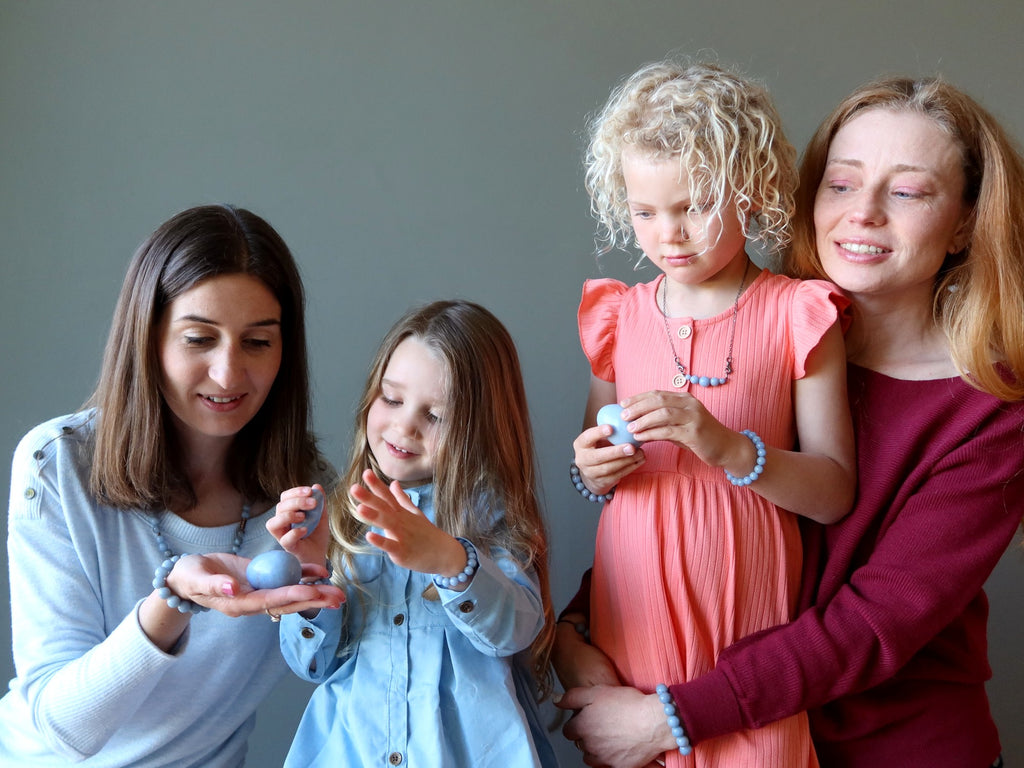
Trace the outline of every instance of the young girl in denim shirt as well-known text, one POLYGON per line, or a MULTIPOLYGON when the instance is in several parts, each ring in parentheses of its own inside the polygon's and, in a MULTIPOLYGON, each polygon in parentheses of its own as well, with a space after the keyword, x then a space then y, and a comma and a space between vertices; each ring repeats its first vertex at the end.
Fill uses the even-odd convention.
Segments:
POLYGON ((305 562, 322 564, 327 554, 348 599, 343 611, 322 611, 312 618, 291 614, 281 622, 281 646, 288 664, 301 678, 322 684, 312 695, 289 754, 286 766, 387 765, 444 766, 554 766, 555 760, 537 712, 537 683, 546 690, 553 619, 547 584, 547 545, 536 492, 531 428, 517 354, 509 333, 488 310, 466 301, 441 301, 407 313, 386 336, 372 366, 358 413, 348 480, 328 502, 328 521, 303 540, 304 527, 292 529, 314 505, 310 486, 283 492, 276 517, 268 525, 282 545, 305 562))

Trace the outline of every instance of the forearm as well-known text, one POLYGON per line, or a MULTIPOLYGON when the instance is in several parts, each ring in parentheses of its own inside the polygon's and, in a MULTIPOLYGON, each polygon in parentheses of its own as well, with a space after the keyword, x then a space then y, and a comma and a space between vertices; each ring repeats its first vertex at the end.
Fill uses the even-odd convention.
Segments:
MULTIPOLYGON (((855 489, 855 475, 852 467, 846 467, 829 457, 766 447, 764 470, 756 480, 750 484, 749 489, 781 508, 823 524, 835 523, 849 512, 853 504, 855 489)), ((741 477, 752 471, 756 456, 753 443, 745 438, 746 443, 723 468, 735 476, 741 477)))
POLYGON ((484 653, 496 656, 509 656, 529 647, 543 627, 545 621, 544 608, 535 574, 530 570, 524 570, 502 550, 494 550, 491 557, 477 551, 479 563, 476 573, 462 592, 439 589, 441 601, 453 622, 472 644, 484 653))
POLYGON ((159 684, 164 674, 176 659, 151 643, 142 630, 134 610, 106 639, 76 658, 66 661, 55 660, 54 664, 39 669, 38 674, 26 682, 25 688, 37 727, 45 740, 57 752, 81 758, 97 753, 124 723, 130 720, 159 684))
POLYGON ((166 653, 172 653, 190 623, 191 613, 182 613, 168 605, 157 593, 153 592, 140 603, 138 610, 138 620, 141 629, 153 644, 166 653))

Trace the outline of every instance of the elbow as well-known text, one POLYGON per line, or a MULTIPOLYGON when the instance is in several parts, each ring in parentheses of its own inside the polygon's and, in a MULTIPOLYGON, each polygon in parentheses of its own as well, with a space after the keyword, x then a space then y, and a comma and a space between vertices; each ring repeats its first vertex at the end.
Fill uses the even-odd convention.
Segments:
POLYGON ((842 470, 835 479, 830 491, 817 514, 812 517, 817 522, 824 524, 832 524, 840 521, 852 510, 856 497, 856 479, 853 470, 842 470))

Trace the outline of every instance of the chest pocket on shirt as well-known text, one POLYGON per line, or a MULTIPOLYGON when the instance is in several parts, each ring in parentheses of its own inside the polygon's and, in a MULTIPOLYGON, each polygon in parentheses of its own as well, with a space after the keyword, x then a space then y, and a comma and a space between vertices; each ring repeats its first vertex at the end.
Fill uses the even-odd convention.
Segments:
POLYGON ((353 567, 349 569, 349 573, 353 580, 362 585, 368 585, 380 578, 384 568, 384 558, 387 556, 382 553, 378 555, 372 554, 360 555, 356 558, 353 567))

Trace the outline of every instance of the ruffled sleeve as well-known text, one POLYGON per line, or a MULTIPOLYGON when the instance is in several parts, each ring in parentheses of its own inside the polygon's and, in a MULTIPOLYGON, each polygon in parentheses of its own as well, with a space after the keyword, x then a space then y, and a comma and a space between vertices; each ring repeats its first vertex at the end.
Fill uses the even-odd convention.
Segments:
POLYGON ((578 313, 578 324, 582 348, 590 363, 592 372, 597 377, 605 381, 615 381, 614 364, 613 359, 620 308, 628 287, 625 283, 613 279, 603 278, 585 281, 578 313))
POLYGON ((797 284, 791 305, 791 326, 793 337, 794 359, 794 378, 799 379, 806 375, 806 361, 811 352, 815 349, 828 329, 839 319, 844 334, 850 323, 850 302, 834 284, 822 280, 802 280, 797 284))

